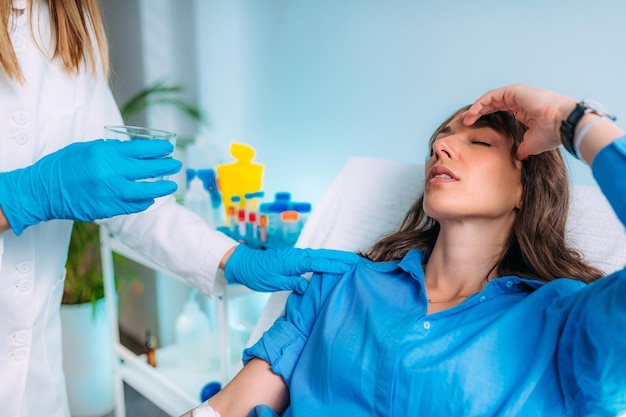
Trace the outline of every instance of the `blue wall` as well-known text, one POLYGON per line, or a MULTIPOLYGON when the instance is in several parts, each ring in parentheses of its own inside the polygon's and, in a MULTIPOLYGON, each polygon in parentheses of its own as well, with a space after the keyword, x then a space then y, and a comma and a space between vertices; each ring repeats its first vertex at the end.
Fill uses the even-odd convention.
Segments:
MULTIPOLYGON (((356 0, 196 0, 201 104, 212 117, 212 128, 206 132, 222 151, 223 158, 228 159, 227 147, 233 141, 248 143, 257 149, 256 160, 266 165, 264 186, 269 194, 284 189, 292 192, 295 199, 316 202, 347 158, 358 155, 405 161, 424 162, 429 134, 448 114, 492 88, 518 82, 556 90, 577 98, 593 97, 607 105, 626 123, 626 1, 539 1, 511 2, 491 0, 462 1, 356 0)), ((568 158, 573 180, 577 183, 594 183, 585 166, 568 158)))

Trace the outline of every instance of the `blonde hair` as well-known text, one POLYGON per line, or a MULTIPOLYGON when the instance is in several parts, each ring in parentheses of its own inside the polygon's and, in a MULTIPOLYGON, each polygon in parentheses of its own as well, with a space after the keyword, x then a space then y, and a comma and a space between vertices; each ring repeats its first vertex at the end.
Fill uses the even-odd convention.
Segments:
MULTIPOLYGON (((98 53, 100 59, 104 76, 108 78, 108 46, 98 0, 46 0, 48 5, 52 39, 54 40, 54 51, 51 60, 59 58, 68 74, 78 73, 82 63, 88 64, 91 71, 94 76, 98 71, 98 53), (95 37, 95 44, 91 38, 92 32, 95 37)), ((9 21, 13 0, 0 0, 0 70, 6 77, 21 83, 25 82, 24 76, 11 42, 10 34, 13 29, 9 27, 9 21)), ((33 34, 33 0, 28 0, 29 13, 31 17, 30 28, 33 34)))

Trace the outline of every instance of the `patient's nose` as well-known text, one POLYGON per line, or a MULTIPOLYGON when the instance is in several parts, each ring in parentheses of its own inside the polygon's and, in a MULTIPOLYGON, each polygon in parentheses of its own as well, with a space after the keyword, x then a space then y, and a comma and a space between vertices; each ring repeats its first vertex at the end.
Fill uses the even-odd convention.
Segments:
POLYGON ((454 144, 452 138, 449 136, 444 138, 438 139, 433 143, 433 151, 434 155, 437 159, 444 158, 452 159, 456 157, 456 153, 454 144))

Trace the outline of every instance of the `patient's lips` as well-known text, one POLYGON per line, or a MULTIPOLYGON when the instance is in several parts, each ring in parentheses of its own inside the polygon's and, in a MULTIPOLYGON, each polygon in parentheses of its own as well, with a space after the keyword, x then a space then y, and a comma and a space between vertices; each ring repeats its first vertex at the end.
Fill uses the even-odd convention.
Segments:
POLYGON ((458 179, 453 172, 446 167, 442 165, 437 165, 430 169, 428 176, 428 184, 444 183, 449 182, 453 182, 458 181, 458 179))

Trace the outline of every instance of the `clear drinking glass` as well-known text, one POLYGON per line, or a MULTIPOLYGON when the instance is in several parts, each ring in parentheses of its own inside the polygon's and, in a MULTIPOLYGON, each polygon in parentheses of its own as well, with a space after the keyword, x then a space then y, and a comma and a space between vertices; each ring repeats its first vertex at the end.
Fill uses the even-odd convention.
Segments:
MULTIPOLYGON (((163 130, 133 126, 126 126, 121 125, 117 126, 104 126, 104 139, 132 140, 135 139, 160 140, 168 141, 175 149, 177 138, 176 133, 163 130)), ((159 177, 146 180, 147 181, 155 181, 163 179, 167 179, 170 177, 159 177)), ((173 158, 174 150, 172 153, 164 157, 166 158, 173 158)))

